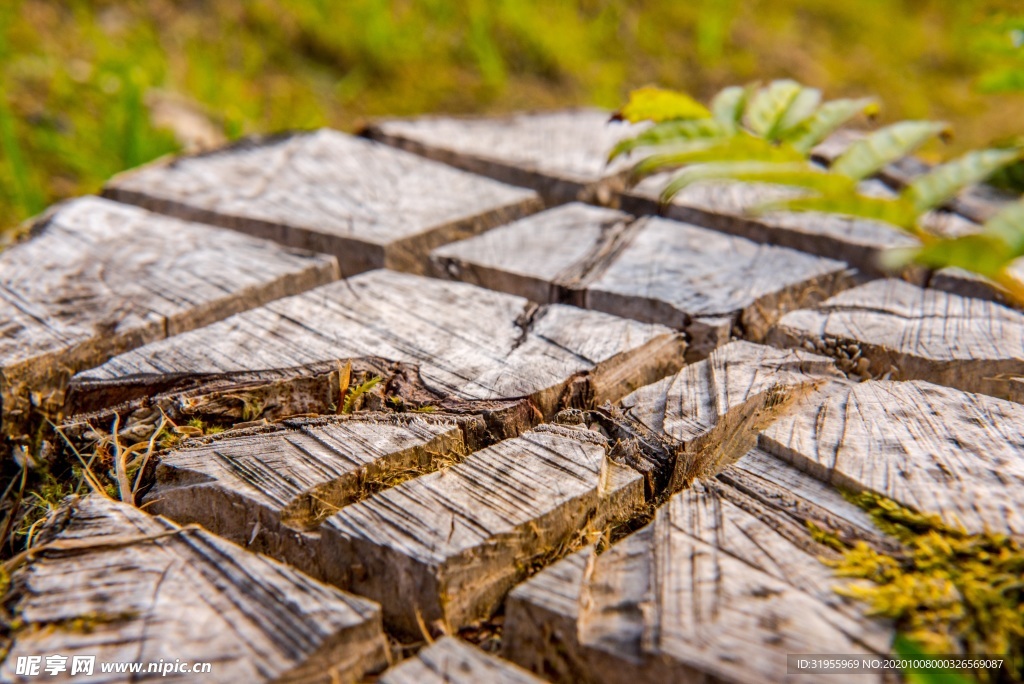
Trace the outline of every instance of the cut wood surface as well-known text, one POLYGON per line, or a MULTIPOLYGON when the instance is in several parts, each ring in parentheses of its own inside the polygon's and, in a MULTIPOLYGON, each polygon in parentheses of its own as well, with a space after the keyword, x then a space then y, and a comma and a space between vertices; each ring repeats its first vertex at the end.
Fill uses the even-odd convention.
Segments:
POLYGON ((1009 377, 1024 374, 1024 314, 996 303, 913 286, 904 282, 892 279, 872 282, 838 294, 813 309, 792 312, 784 316, 769 335, 769 342, 783 346, 801 346, 836 357, 844 370, 864 375, 897 379, 919 379, 1003 398, 1009 397, 1009 377))
MULTIPOLYGON (((787 674, 787 653, 887 653, 893 632, 887 623, 866 618, 861 606, 834 593, 841 581, 818 559, 832 552, 812 540, 803 519, 793 516, 794 509, 815 522, 858 517, 853 506, 838 496, 802 498, 805 492, 817 492, 818 484, 795 470, 785 476, 790 482, 809 481, 791 491, 778 487, 768 496, 755 487, 756 497, 720 478, 696 482, 692 488, 673 496, 648 526, 620 541, 599 556, 589 549, 555 564, 514 590, 509 597, 504 640, 506 656, 534 672, 543 672, 555 681, 623 683, 729 681, 735 682, 802 681, 807 675, 787 674)), ((882 674, 845 675, 843 681, 882 681, 882 674)), ((732 474, 738 467, 730 466, 722 475, 732 474)))
POLYGON ((621 401, 624 417, 641 425, 655 440, 664 444, 670 462, 655 466, 667 470, 666 480, 671 491, 683 488, 696 476, 712 474, 746 453, 757 440, 757 432, 797 405, 801 397, 824 385, 846 380, 830 359, 800 350, 781 350, 739 341, 716 350, 708 359, 685 367, 677 374, 637 390, 621 401))
POLYGON ((757 341, 782 312, 824 299, 851 282, 846 264, 786 249, 763 245, 680 222, 650 217, 635 220, 623 213, 574 203, 538 214, 471 239, 437 249, 432 256, 439 274, 545 302, 563 301, 620 316, 667 325, 685 330, 690 337, 690 357, 704 356, 736 333, 757 341))
POLYGON ((382 266, 415 272, 421 270, 429 249, 449 241, 464 238, 541 208, 537 194, 457 170, 381 144, 329 130, 246 142, 217 151, 158 163, 116 176, 104 191, 110 197, 174 215, 224 226, 291 245, 336 255, 344 275, 350 275, 382 266))
POLYGON ((290 368, 340 359, 375 357, 417 365, 424 385, 443 396, 482 401, 529 397, 543 415, 552 415, 563 403, 580 401, 607 402, 680 368, 685 346, 680 335, 662 326, 645 324, 563 305, 538 306, 525 299, 468 285, 385 271, 373 271, 241 314, 216 324, 124 354, 75 378, 80 385, 110 383, 137 381, 138 377, 168 378, 290 368))
MULTIPOLYGON (((13 574, 18 613, 23 623, 0 671, 3 681, 35 681, 39 677, 19 677, 14 670, 19 656, 59 654, 71 658, 77 655, 96 655, 95 681, 128 681, 124 674, 100 676, 100 662, 212 663, 209 675, 172 673, 163 681, 260 682, 295 681, 312 682, 353 681, 384 667, 386 643, 382 632, 380 608, 371 602, 344 593, 198 529, 184 529, 127 505, 92 495, 60 510, 48 546, 36 550, 37 559, 13 574)), ((76 681, 82 677, 63 672, 61 681, 76 681)))
MULTIPOLYGON (((662 213, 667 217, 711 228, 750 239, 756 242, 791 248, 833 259, 840 259, 868 274, 883 274, 876 260, 880 252, 891 247, 913 246, 916 242, 911 236, 888 224, 832 214, 779 212, 755 214, 754 210, 767 204, 800 195, 802 190, 780 186, 729 181, 708 181, 695 183, 685 188, 666 207, 658 207, 658 196, 670 179, 666 173, 648 178, 623 195, 622 207, 634 213, 662 213)), ((916 282, 924 282, 926 274, 923 269, 908 269, 904 276, 916 282)), ((868 184, 874 191, 888 192, 880 182, 874 181, 868 184)))
POLYGON ((579 199, 604 204, 614 201, 614 190, 621 189, 628 163, 623 160, 607 164, 608 155, 619 141, 634 134, 639 127, 619 122, 610 122, 610 112, 597 109, 576 109, 544 113, 526 113, 497 118, 425 117, 407 120, 392 120, 375 123, 367 131, 368 135, 379 140, 458 167, 504 181, 536 189, 551 201, 561 202, 579 199))
POLYGON ((285 425, 245 430, 237 436, 230 432, 164 454, 156 470, 156 483, 145 499, 146 510, 183 524, 196 523, 247 548, 298 564, 308 540, 300 531, 313 528, 342 507, 385 487, 389 481, 406 479, 459 461, 465 454, 465 444, 459 423, 455 418, 412 414, 388 414, 377 416, 344 416, 320 419, 288 421, 285 425))
POLYGON ((453 637, 444 637, 421 651, 415 656, 388 670, 378 681, 382 684, 540 684, 543 680, 508 662, 488 654, 473 646, 453 637))
POLYGON ((319 531, 320 547, 312 560, 321 566, 313 574, 383 604, 386 625, 402 634, 416 637, 425 629, 450 632, 487 617, 499 606, 506 592, 536 568, 554 560, 577 544, 597 542, 608 525, 629 520, 644 504, 642 477, 607 458, 608 445, 602 436, 581 428, 543 426, 475 453, 450 468, 405 482, 347 507, 325 521, 319 531))
POLYGON ((98 364, 120 352, 219 320, 232 314, 337 279, 338 269, 335 258, 286 248, 256 238, 170 218, 100 198, 86 197, 59 206, 38 225, 30 238, 0 253, 0 400, 4 423, 25 419, 30 391, 43 396, 34 403, 48 409, 60 406, 63 384, 72 373, 98 364))
POLYGON ((939 515, 946 523, 977 534, 985 531, 1024 536, 1024 405, 921 382, 872 381, 864 383, 826 387, 800 410, 790 412, 762 432, 758 439, 762 449, 835 486, 853 490, 875 492, 918 511, 939 515))

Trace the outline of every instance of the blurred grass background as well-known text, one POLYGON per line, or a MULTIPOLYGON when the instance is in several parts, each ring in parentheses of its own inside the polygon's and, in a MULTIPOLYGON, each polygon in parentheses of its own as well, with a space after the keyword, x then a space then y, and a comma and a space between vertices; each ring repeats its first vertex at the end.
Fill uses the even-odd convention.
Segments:
POLYGON ((351 129, 368 117, 433 112, 494 112, 588 104, 616 108, 630 89, 648 83, 684 89, 702 98, 731 83, 788 76, 824 89, 827 96, 876 94, 884 101, 883 120, 930 117, 953 122, 958 136, 946 153, 1024 133, 1024 4, 1019 0, 689 0, 685 2, 584 0, 200 0, 116 2, 99 0, 0 0, 0 233, 63 197, 96 191, 110 175, 186 146, 208 145, 250 133, 325 126, 351 129))

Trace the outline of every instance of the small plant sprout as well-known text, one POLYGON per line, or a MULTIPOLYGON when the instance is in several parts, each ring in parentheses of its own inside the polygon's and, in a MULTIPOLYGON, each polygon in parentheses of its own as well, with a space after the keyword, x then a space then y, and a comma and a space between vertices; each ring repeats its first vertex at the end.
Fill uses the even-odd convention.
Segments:
POLYGON ((1012 204, 985 223, 976 233, 952 237, 935 234, 926 228, 924 218, 963 190, 1024 159, 1024 144, 972 151, 916 177, 899 192, 887 197, 865 192, 861 184, 888 165, 918 150, 923 144, 950 134, 947 124, 929 121, 905 121, 883 127, 852 143, 826 168, 812 161, 812 149, 854 117, 878 111, 872 99, 844 99, 822 102, 820 91, 784 79, 765 86, 725 87, 704 110, 684 96, 650 88, 635 91, 617 117, 636 123, 650 121, 652 125, 619 144, 611 151, 610 160, 637 150, 645 154, 633 167, 633 180, 664 172, 673 173, 660 195, 665 204, 687 186, 698 181, 721 180, 776 184, 803 189, 801 195, 755 208, 754 213, 773 211, 801 211, 824 212, 888 223, 918 239, 920 246, 895 250, 882 256, 884 266, 897 269, 912 262, 933 269, 957 267, 987 278, 1016 302, 1024 304, 1024 284, 1011 274, 1011 263, 1024 255, 1024 203, 1012 204))

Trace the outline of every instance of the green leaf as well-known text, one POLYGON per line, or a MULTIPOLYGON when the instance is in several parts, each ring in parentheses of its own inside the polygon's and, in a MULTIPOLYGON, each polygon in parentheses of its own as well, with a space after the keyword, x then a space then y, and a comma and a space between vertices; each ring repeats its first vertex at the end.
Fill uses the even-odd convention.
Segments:
POLYGON ((919 211, 923 212, 941 205, 966 186, 982 181, 1001 168, 1014 162, 1021 157, 1021 149, 987 149, 968 153, 957 159, 937 167, 925 174, 914 179, 904 191, 919 211))
POLYGON ((757 209, 758 214, 769 211, 808 211, 830 213, 877 221, 887 222, 908 232, 916 233, 916 213, 912 205, 903 198, 891 199, 864 196, 852 192, 795 198, 767 204, 757 209))
MULTIPOLYGON (((972 680, 954 671, 936 668, 926 667, 922 668, 904 670, 908 684, 972 684, 972 680)), ((916 642, 902 634, 897 634, 892 648, 901 659, 912 661, 928 659, 930 655, 916 642)))
POLYGON ((709 110, 685 93, 648 86, 631 92, 626 105, 616 114, 616 118, 623 119, 633 123, 644 121, 659 122, 673 120, 684 120, 708 118, 712 115, 709 110))
POLYGON ((734 161, 789 162, 802 162, 804 157, 787 145, 774 145, 762 139, 745 134, 733 137, 697 141, 675 146, 665 153, 653 155, 640 161, 633 169, 633 174, 638 177, 652 174, 663 170, 697 163, 734 161))
POLYGON ((769 139, 790 107, 803 89, 799 84, 791 80, 778 80, 759 90, 753 95, 745 113, 745 124, 753 133, 769 139))
POLYGON ((770 136, 774 138, 782 137, 788 131, 798 126, 814 114, 821 102, 821 90, 803 87, 785 112, 770 136))
POLYGON ((750 90, 750 87, 736 86, 723 88, 712 100, 710 106, 713 118, 720 123, 733 129, 740 123, 750 90))
POLYGON ((854 182, 846 177, 828 173, 808 163, 736 162, 727 163, 710 163, 690 167, 679 173, 663 191, 661 197, 661 203, 667 203, 680 191, 692 183, 707 180, 726 179, 745 182, 770 183, 812 189, 825 193, 840 193, 852 191, 854 182))
POLYGON ((1009 205, 987 221, 983 227, 983 233, 1001 240, 1008 245, 1014 257, 1024 256, 1024 200, 1009 205))
POLYGON ((678 141, 686 141, 722 137, 730 134, 733 130, 713 119, 697 119, 686 121, 673 120, 656 124, 632 138, 624 140, 618 143, 609 155, 609 162, 621 155, 642 147, 652 147, 678 141))
POLYGON ((907 121, 887 126, 854 143, 834 161, 831 167, 834 172, 859 180, 872 175, 887 165, 913 152, 926 142, 948 130, 948 126, 943 123, 923 121, 907 121))
MULTIPOLYGON (((938 239, 912 251, 906 255, 906 259, 932 269, 956 267, 990 278, 996 277, 1014 257, 1008 245, 999 238, 982 233, 950 238, 938 239)), ((893 257, 887 257, 886 264, 893 264, 893 257)))
POLYGON ((855 116, 863 112, 870 112, 877 108, 877 102, 869 97, 861 99, 843 99, 827 102, 819 107, 810 117, 806 119, 798 126, 784 132, 783 139, 787 141, 802 152, 807 153, 814 147, 855 116))

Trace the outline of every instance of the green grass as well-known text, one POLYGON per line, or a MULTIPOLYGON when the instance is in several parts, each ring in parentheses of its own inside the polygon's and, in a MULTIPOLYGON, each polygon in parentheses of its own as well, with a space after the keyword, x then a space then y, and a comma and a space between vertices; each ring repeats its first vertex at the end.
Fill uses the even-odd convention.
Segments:
POLYGON ((12 226, 57 199, 97 190, 110 175, 179 148, 175 135, 154 125, 149 106, 155 94, 171 93, 196 106, 227 139, 250 133, 328 125, 349 130, 367 117, 435 112, 490 112, 587 104, 616 107, 631 89, 649 83, 686 90, 703 100, 726 84, 787 76, 824 89, 828 97, 875 94, 888 104, 882 119, 930 118, 951 121, 959 135, 953 151, 1021 132, 1018 119, 1024 100, 1013 84, 1024 85, 1024 51, 1014 43, 1023 13, 1008 0, 863 0, 855 4, 810 0, 698 0, 687 2, 580 0, 421 0, 352 0, 343 3, 326 0, 154 0, 149 2, 6 0, 0 4, 0 229, 12 226))

